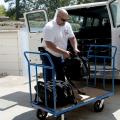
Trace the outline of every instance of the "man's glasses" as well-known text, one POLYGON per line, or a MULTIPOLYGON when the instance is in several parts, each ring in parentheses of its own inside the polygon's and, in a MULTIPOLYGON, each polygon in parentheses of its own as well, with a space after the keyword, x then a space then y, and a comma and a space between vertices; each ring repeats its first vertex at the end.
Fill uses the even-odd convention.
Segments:
POLYGON ((67 19, 65 19, 61 18, 61 21, 65 22, 69 20, 67 19))
POLYGON ((61 18, 61 21, 65 22, 69 20, 67 19, 61 18))

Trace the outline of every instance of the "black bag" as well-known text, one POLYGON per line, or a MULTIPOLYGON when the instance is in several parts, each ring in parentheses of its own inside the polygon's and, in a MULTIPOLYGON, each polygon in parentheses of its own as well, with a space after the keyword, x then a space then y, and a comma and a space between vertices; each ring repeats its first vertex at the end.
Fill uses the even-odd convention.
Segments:
POLYGON ((85 76, 88 76, 88 79, 90 79, 90 68, 89 63, 87 59, 88 58, 82 57, 81 57, 77 55, 78 56, 73 56, 70 58, 65 60, 64 67, 64 72, 66 77, 68 81, 72 80, 76 80, 77 81, 81 79, 85 76))
MULTIPOLYGON (((57 82, 56 80, 56 105, 57 107, 61 107, 69 104, 74 104, 76 103, 74 93, 72 89, 72 86, 67 82, 62 81, 58 80, 57 82)), ((46 99, 47 103, 48 107, 49 107, 53 108, 54 106, 54 102, 53 98, 54 100, 53 93, 53 83, 49 81, 46 83, 47 101, 46 99)), ((38 93, 38 95, 43 104, 45 105, 45 83, 40 81, 39 81, 35 87, 36 93, 38 93)))

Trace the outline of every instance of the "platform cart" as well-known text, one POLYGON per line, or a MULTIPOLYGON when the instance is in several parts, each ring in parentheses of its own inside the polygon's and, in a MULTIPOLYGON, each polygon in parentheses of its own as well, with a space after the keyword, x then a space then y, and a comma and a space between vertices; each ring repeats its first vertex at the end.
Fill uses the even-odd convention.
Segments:
POLYGON ((61 119, 64 120, 64 114, 67 112, 71 111, 80 107, 88 104, 93 103, 93 105, 94 111, 99 112, 100 112, 103 110, 104 106, 104 100, 109 97, 114 95, 114 87, 115 69, 115 56, 117 49, 115 46, 107 45, 92 45, 89 47, 88 56, 87 54, 88 59, 90 62, 90 71, 94 68, 93 72, 92 73, 90 72, 92 75, 91 79, 84 79, 85 83, 85 87, 81 88, 81 86, 79 89, 84 92, 85 92, 85 95, 79 94, 77 95, 78 101, 76 104, 72 104, 62 107, 57 108, 56 103, 56 80, 54 76, 54 66, 50 57, 47 53, 37 52, 30 52, 28 51, 24 52, 24 55, 27 61, 28 65, 29 84, 30 94, 30 101, 33 107, 38 110, 37 111, 36 114, 38 119, 42 120, 46 120, 47 118, 48 113, 50 113, 55 117, 61 116, 61 119), (47 87, 45 79, 45 74, 43 74, 43 80, 45 83, 45 105, 43 105, 40 101, 38 94, 38 92, 36 96, 35 94, 33 82, 31 74, 31 69, 32 65, 35 70, 35 85, 40 80, 38 76, 38 69, 41 68, 44 70, 46 69, 50 69, 52 70, 52 74, 53 92, 53 100, 54 104, 53 108, 49 107, 47 101, 47 94, 48 96, 46 89, 47 87), (50 66, 46 66, 41 63, 35 63, 30 60, 30 56, 32 55, 36 55, 40 57, 46 57, 48 58, 50 62, 50 66), (108 64, 107 63, 108 59, 109 60, 111 61, 111 65, 109 65, 112 72, 111 73, 112 77, 111 82, 109 88, 106 84, 106 73, 108 64), (102 87, 101 85, 97 85, 97 75, 98 71, 102 71, 101 79, 102 81, 102 87), (102 63, 104 64, 100 65, 100 70, 98 70, 99 65, 98 67, 97 59, 103 61, 102 63), (109 51, 110 53, 109 55, 104 53, 106 52, 104 51, 109 51))

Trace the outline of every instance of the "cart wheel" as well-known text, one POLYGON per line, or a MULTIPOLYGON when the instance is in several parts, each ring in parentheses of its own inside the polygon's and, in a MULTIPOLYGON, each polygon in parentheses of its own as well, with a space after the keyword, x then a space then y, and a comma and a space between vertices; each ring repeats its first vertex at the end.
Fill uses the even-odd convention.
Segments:
POLYGON ((55 120, 63 120, 67 120, 66 116, 64 119, 62 118, 60 117, 62 116, 58 116, 58 118, 57 116, 55 120))
POLYGON ((97 112, 101 112, 104 108, 104 100, 97 100, 94 104, 94 111, 97 112))
POLYGON ((39 120, 46 120, 47 114, 48 113, 43 111, 39 109, 38 108, 36 115, 39 120))

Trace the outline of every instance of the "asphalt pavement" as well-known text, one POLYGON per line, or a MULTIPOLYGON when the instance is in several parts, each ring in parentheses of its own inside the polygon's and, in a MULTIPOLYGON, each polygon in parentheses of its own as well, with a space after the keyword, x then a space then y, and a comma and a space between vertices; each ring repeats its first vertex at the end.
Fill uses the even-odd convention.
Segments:
MULTIPOLYGON (((3 120, 38 120, 36 116, 36 110, 32 107, 31 106, 29 96, 29 86, 27 78, 25 78, 21 76, 5 76, 0 78, 0 119, 3 120)), ((120 120, 120 82, 116 82, 115 85, 115 95, 109 98, 105 99, 104 106, 105 104, 103 111, 101 112, 97 112, 97 113, 93 111, 93 107, 92 104, 87 105, 74 110, 67 113, 65 113, 65 119, 70 120, 120 120)), ((47 120, 55 120, 56 118, 51 115, 50 114, 47 118, 47 120)))

